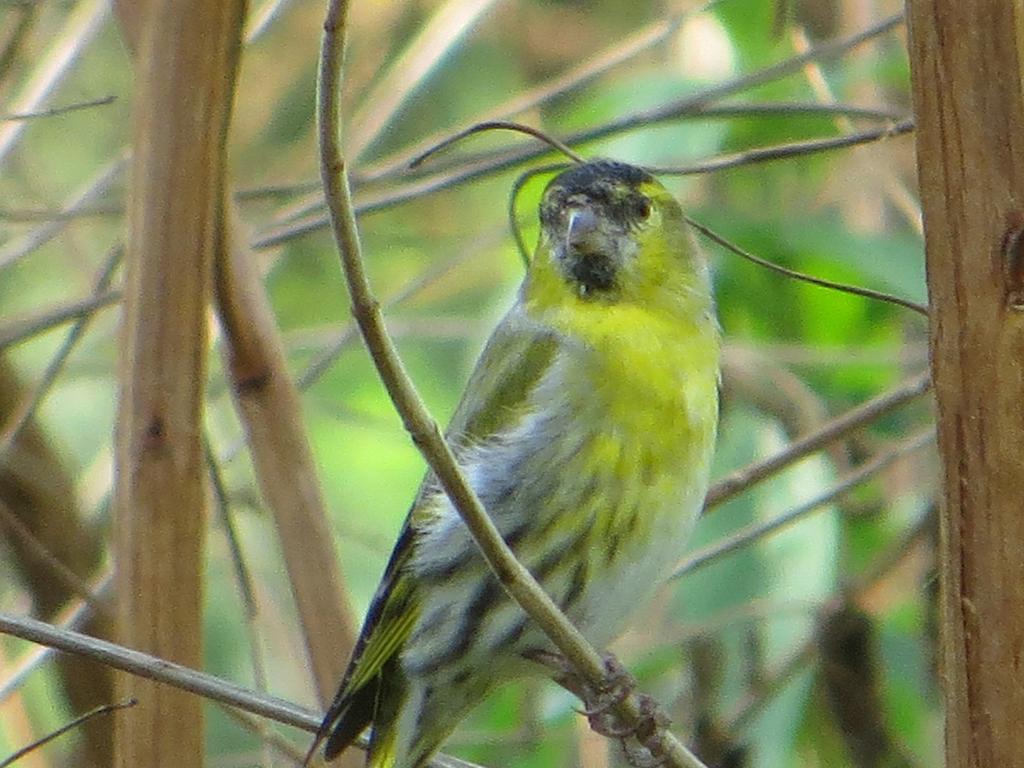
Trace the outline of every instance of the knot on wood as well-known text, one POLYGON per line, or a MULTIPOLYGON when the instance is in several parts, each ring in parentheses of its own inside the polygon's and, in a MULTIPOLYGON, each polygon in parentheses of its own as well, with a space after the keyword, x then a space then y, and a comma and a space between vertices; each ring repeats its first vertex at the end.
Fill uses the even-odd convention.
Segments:
POLYGON ((1007 308, 1016 312, 1024 312, 1024 223, 1018 222, 1010 227, 1004 235, 1002 249, 1004 284, 1004 303, 1007 308))

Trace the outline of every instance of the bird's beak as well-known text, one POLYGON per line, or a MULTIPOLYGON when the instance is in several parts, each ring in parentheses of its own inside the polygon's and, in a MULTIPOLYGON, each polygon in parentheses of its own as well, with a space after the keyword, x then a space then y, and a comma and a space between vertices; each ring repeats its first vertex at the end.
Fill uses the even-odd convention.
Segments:
POLYGON ((569 215, 566 236, 566 243, 570 250, 579 253, 592 253, 598 251, 604 240, 600 231, 599 219, 591 208, 583 206, 572 209, 569 215))
POLYGON ((618 263, 616 241, 594 207, 584 204, 571 207, 567 217, 564 249, 561 254, 562 267, 566 274, 576 285, 581 297, 596 291, 605 291, 614 287, 618 263))

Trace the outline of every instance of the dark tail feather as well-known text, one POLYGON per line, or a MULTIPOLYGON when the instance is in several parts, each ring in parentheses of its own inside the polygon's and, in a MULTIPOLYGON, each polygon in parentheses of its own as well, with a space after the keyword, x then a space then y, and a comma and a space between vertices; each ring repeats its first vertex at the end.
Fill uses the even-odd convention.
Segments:
POLYGON ((321 734, 317 739, 322 739, 324 734, 329 732, 324 750, 325 760, 332 760, 353 743, 373 719, 376 703, 379 684, 374 680, 365 685, 343 701, 339 702, 328 711, 320 730, 321 734))

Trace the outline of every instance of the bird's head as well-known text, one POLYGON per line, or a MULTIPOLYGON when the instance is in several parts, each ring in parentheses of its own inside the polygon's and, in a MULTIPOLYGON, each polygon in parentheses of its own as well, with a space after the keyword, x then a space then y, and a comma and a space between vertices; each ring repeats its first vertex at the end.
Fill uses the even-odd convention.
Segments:
POLYGON ((648 172, 634 166, 604 159, 575 165, 554 178, 546 187, 540 207, 541 235, 528 283, 551 299, 588 302, 654 304, 668 302, 677 305, 680 293, 710 295, 706 266, 689 235, 681 208, 668 190, 648 172))

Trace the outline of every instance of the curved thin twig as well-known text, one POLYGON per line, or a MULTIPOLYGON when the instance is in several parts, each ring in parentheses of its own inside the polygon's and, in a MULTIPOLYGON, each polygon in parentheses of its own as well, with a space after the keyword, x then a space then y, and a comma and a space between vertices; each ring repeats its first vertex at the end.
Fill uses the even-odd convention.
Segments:
POLYGON ((862 297, 880 301, 905 308, 927 317, 928 307, 908 299, 872 289, 841 283, 810 275, 787 268, 758 256, 740 247, 702 224, 687 216, 687 223, 706 237, 735 254, 757 265, 774 271, 787 277, 825 288, 862 297))

